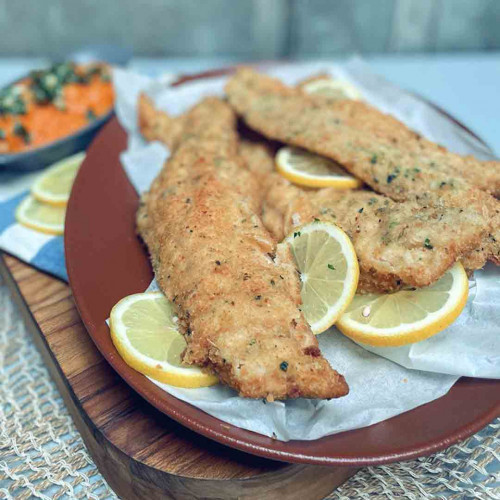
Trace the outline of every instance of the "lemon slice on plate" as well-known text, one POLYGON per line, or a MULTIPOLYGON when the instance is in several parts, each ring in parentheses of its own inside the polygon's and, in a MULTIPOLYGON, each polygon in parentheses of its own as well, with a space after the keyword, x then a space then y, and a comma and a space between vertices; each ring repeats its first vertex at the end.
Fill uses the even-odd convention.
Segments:
POLYGON ((284 240, 290 245, 291 251, 301 275, 301 286, 302 310, 314 333, 319 334, 332 326, 349 305, 356 291, 359 275, 358 261, 352 244, 349 238, 340 228, 333 224, 319 221, 299 227, 284 240))
POLYGON ((113 308, 110 314, 110 327, 112 341, 119 353, 128 365, 141 373, 161 382, 179 387, 190 388, 206 387, 217 383, 218 379, 215 375, 205 372, 200 368, 195 366, 186 366, 181 363, 181 355, 187 345, 183 336, 179 332, 174 321, 172 306, 161 292, 149 292, 130 295, 119 301, 113 308))
POLYGON ((43 233, 55 235, 62 235, 64 232, 64 223, 66 211, 66 207, 54 206, 39 202, 33 196, 29 195, 23 199, 17 208, 15 213, 16 219, 22 225, 43 233))
POLYGON ((73 183, 79 168, 85 157, 85 153, 82 152, 67 158, 61 161, 56 163, 47 170, 33 185, 31 191, 33 196, 38 200, 51 205, 60 206, 64 206, 67 204, 73 183))
POLYGON ((403 290, 390 294, 376 294, 356 295, 353 301, 338 321, 336 325, 339 330, 347 336, 358 342, 374 346, 399 346, 421 341, 438 333, 453 323, 460 314, 466 304, 468 296, 468 278, 461 263, 457 263, 444 274, 442 278, 430 286, 419 289, 409 290, 403 290))
POLYGON ((353 85, 345 80, 328 78, 320 78, 307 83, 302 87, 305 92, 312 95, 319 95, 334 100, 346 99, 357 100, 362 100, 363 97, 359 90, 353 85))
POLYGON ((349 174, 333 161, 318 155, 313 154, 299 148, 287 147, 283 147, 278 152, 276 156, 276 162, 277 170, 286 178, 292 182, 301 186, 318 188, 327 187, 332 187, 340 190, 353 189, 361 186, 361 181, 349 174))

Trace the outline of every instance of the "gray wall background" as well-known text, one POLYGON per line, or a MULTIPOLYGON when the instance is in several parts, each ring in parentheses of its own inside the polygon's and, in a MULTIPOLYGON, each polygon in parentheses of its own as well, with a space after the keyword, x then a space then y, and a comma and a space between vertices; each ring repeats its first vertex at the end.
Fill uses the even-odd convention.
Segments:
POLYGON ((39 56, 60 57, 88 43, 129 46, 137 56, 235 56, 243 59, 322 56, 354 53, 423 52, 500 49, 500 0, 0 0, 0 56, 39 56))

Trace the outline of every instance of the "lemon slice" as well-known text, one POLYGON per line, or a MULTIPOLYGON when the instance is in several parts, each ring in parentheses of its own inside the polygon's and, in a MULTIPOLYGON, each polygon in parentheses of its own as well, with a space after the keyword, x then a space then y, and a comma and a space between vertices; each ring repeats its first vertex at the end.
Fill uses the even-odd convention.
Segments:
POLYGON ((302 310, 314 333, 318 334, 326 330, 334 324, 350 303, 356 291, 359 275, 358 261, 352 244, 348 236, 336 225, 318 220, 298 228, 285 239, 290 246, 294 258, 301 275, 301 286, 302 310))
POLYGON ((22 225, 43 233, 55 235, 62 235, 64 232, 64 224, 66 209, 65 207, 55 206, 50 205, 40 202, 30 195, 23 199, 17 208, 15 213, 16 219, 22 225))
POLYGON ((363 97, 359 90, 353 85, 345 80, 326 78, 322 78, 311 81, 302 87, 305 92, 312 95, 319 95, 327 98, 333 100, 349 99, 354 100, 362 100, 363 97))
POLYGON ((130 295, 119 301, 113 308, 110 314, 110 323, 111 337, 114 345, 127 364, 141 373, 161 382, 179 387, 190 388, 206 387, 218 383, 218 378, 214 375, 203 371, 198 367, 189 367, 181 364, 181 355, 187 345, 185 339, 178 331, 175 323, 171 304, 161 292, 150 292, 130 295))
POLYGON ((73 183, 79 168, 85 157, 85 153, 79 153, 54 164, 33 184, 31 191, 33 196, 40 201, 57 206, 64 206, 67 204, 73 183))
POLYGON ((374 346, 399 346, 423 340, 436 334, 450 325, 459 315, 467 302, 468 294, 468 278, 461 263, 457 263, 444 274, 442 278, 435 283, 425 288, 399 291, 391 294, 376 294, 356 295, 350 306, 337 322, 338 329, 346 335, 358 342, 374 346))
POLYGON ((340 190, 353 189, 361 186, 362 182, 349 174, 333 161, 298 148, 288 147, 283 147, 278 152, 276 156, 276 163, 278 171, 286 178, 292 182, 301 186, 321 188, 324 187, 332 187, 340 190))

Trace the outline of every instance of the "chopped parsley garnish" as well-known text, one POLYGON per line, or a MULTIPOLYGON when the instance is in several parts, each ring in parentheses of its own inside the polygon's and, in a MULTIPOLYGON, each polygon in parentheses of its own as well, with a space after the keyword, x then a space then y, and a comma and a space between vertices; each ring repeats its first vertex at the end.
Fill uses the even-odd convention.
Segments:
MULTIPOLYGON (((93 66, 84 74, 78 71, 76 64, 69 62, 56 64, 46 70, 33 71, 30 75, 31 79, 30 88, 33 94, 35 101, 39 104, 55 103, 56 100, 61 99, 64 86, 71 83, 84 84, 88 84, 93 74, 102 70, 99 67, 93 66)), ((63 105, 59 103, 59 110, 63 105)))
POLYGON ((89 66, 86 72, 85 76, 89 79, 90 79, 95 76, 99 76, 102 82, 107 82, 111 80, 111 76, 108 71, 107 67, 103 66, 99 64, 94 64, 90 66, 89 66))
POLYGON ((260 295, 256 295, 255 298, 256 301, 261 300, 262 296, 260 295))
POLYGON ((97 116, 94 111, 90 108, 89 108, 86 113, 86 116, 87 120, 92 121, 96 119, 97 117, 97 116))
MULTIPOLYGON (((110 76, 107 67, 99 65, 93 65, 87 70, 83 71, 71 62, 66 62, 53 65, 47 69, 30 72, 29 88, 33 101, 38 104, 54 104, 58 110, 64 111, 66 108, 63 97, 63 87, 68 84, 74 83, 79 84, 88 84, 94 75, 99 75, 102 81, 110 81, 110 76)), ((0 114, 22 115, 27 113, 27 101, 19 85, 12 85, 4 89, 0 90, 0 114)), ((96 117, 94 113, 87 112, 87 120, 94 120, 96 117)), ((22 137, 28 138, 27 134, 22 137)))
POLYGON ((320 219, 319 219, 315 217, 314 220, 315 224, 316 223, 320 222, 320 219))
POLYGON ((5 139, 6 135, 5 136, 5 131, 2 129, 0 129, 0 140, 1 140, 5 139))
POLYGON ((430 239, 428 238, 426 238, 424 242, 424 246, 425 248, 430 250, 433 249, 433 245, 430 243, 430 239))
POLYGON ((280 369, 285 372, 287 371, 288 367, 288 362, 286 361, 282 361, 280 365, 280 369))
POLYGON ((389 184, 398 176, 391 174, 387 176, 387 183, 389 184))
POLYGON ((376 203, 377 202, 376 198, 370 198, 368 202, 368 206, 369 204, 370 206, 376 203))
POLYGON ((88 68, 87 72, 87 76, 91 77, 95 75, 99 75, 101 72, 101 67, 97 65, 92 65, 88 68))
POLYGON ((376 154, 373 154, 373 155, 370 160, 371 164, 376 164, 378 160, 378 158, 376 154))
POLYGON ((26 113, 26 103, 24 98, 19 88, 15 86, 10 86, 0 91, 0 115, 5 114, 21 115, 26 113))
POLYGON ((335 270, 335 267, 331 264, 327 264, 327 267, 331 270, 335 270))
POLYGON ((295 237, 293 238, 299 237, 301 236, 301 232, 299 231, 295 232, 294 232, 293 236, 295 237))
POLYGON ((20 123, 16 122, 14 126, 13 131, 14 135, 20 137, 24 140, 25 144, 29 144, 31 141, 31 136, 27 129, 20 123))
POLYGON ((66 105, 64 99, 61 94, 61 96, 56 97, 53 102, 55 107, 60 111, 65 111, 66 109, 66 105))
POLYGON ((69 64, 63 64, 54 66, 46 70, 35 71, 31 73, 31 79, 32 81, 30 86, 36 101, 39 104, 45 104, 53 102, 62 92, 62 86, 74 80, 74 67, 69 64))
POLYGON ((358 213, 362 213, 364 209, 362 206, 358 211, 358 213))

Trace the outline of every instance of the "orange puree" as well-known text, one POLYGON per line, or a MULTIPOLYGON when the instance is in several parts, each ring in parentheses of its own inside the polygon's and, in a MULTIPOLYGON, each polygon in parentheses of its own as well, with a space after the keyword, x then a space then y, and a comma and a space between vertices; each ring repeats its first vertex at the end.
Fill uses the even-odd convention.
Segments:
MULTIPOLYGON (((41 98, 37 100, 32 90, 32 78, 28 77, 17 85, 22 89, 20 94, 24 100, 26 110, 24 114, 18 110, 14 113, 3 111, 0 115, 0 154, 17 152, 41 146, 71 134, 90 123, 97 117, 104 115, 112 108, 114 101, 113 87, 106 72, 106 79, 99 74, 90 74, 84 82, 70 82, 59 84, 59 94, 57 98, 40 102, 41 98)), ((84 75, 85 67, 75 67, 75 73, 84 75)))

